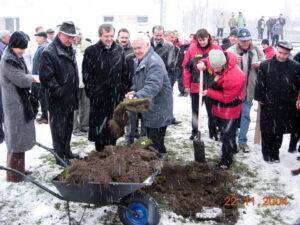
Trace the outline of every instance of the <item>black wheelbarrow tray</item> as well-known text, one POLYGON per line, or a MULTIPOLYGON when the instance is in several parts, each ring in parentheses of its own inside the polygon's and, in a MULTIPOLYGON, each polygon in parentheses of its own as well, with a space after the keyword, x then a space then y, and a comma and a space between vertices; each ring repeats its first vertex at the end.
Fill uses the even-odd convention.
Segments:
MULTIPOLYGON (((149 194, 139 191, 141 188, 152 185, 155 178, 158 174, 159 170, 156 171, 143 182, 141 183, 124 183, 112 182, 105 184, 95 182, 91 182, 80 184, 73 184, 58 180, 59 175, 52 180, 53 185, 56 187, 60 194, 56 193, 39 183, 35 181, 30 177, 16 170, 0 166, 0 170, 10 171, 18 174, 45 191, 62 200, 69 202, 76 202, 90 204, 97 206, 113 205, 117 205, 119 217, 122 223, 126 225, 158 225, 160 218, 160 211, 157 203, 149 194)), ((37 144, 54 154, 56 158, 63 162, 65 162, 52 151, 46 147, 40 144, 37 144)), ((68 208, 69 222, 70 224, 70 220, 69 210, 68 208)))

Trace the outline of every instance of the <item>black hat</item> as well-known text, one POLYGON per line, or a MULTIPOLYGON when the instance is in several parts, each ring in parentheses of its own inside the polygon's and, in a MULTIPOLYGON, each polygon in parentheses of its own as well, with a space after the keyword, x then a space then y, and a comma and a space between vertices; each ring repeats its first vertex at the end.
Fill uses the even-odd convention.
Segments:
POLYGON ((230 35, 231 36, 237 36, 238 32, 238 30, 239 29, 235 28, 231 30, 230 35))
POLYGON ((261 43, 262 44, 270 45, 269 44, 269 40, 267 39, 263 39, 261 43))
POLYGON ((293 48, 292 44, 286 41, 281 41, 283 42, 278 42, 277 47, 280 47, 285 49, 289 51, 293 50, 293 48))
POLYGON ((63 22, 61 26, 59 28, 59 32, 60 32, 68 36, 74 37, 77 36, 77 35, 74 23, 71 21, 67 21, 63 22))
POLYGON ((8 48, 15 48, 26 49, 28 46, 29 36, 25 33, 21 31, 15 31, 11 36, 8 44, 8 48))
POLYGON ((39 32, 34 35, 35 36, 43 37, 47 38, 47 33, 45 32, 39 32))
POLYGON ((54 33, 56 32, 52 29, 50 28, 46 30, 46 32, 47 34, 54 33))

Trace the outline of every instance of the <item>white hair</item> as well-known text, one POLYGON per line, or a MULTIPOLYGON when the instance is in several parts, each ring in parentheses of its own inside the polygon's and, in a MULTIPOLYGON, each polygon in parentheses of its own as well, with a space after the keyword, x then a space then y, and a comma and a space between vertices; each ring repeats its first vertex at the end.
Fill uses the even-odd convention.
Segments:
POLYGON ((134 36, 133 42, 134 42, 138 40, 143 40, 141 41, 147 45, 148 43, 150 46, 150 41, 149 37, 145 34, 143 33, 139 33, 135 35, 134 36))
POLYGON ((10 34, 10 31, 6 30, 0 30, 0 39, 2 39, 6 37, 6 36, 10 34))

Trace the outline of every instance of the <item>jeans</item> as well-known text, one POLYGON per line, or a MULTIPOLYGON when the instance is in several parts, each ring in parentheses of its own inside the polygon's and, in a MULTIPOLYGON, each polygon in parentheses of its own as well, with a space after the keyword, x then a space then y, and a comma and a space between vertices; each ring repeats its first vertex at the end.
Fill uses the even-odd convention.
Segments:
POLYGON ((250 113, 252 105, 253 104, 252 101, 244 101, 242 105, 241 117, 240 126, 240 130, 238 138, 238 143, 241 144, 246 144, 247 142, 247 133, 249 128, 250 122, 250 113))

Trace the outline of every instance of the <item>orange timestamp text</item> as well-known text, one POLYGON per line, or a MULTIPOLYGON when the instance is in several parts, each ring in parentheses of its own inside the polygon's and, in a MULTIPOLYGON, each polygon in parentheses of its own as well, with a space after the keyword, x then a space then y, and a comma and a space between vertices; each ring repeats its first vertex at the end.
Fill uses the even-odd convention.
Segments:
POLYGON ((273 206, 288 205, 288 198, 286 197, 264 197, 260 199, 256 199, 255 197, 245 197, 227 196, 229 197, 225 197, 225 201, 224 206, 239 206, 243 205, 248 206, 252 205, 253 206, 273 206))

